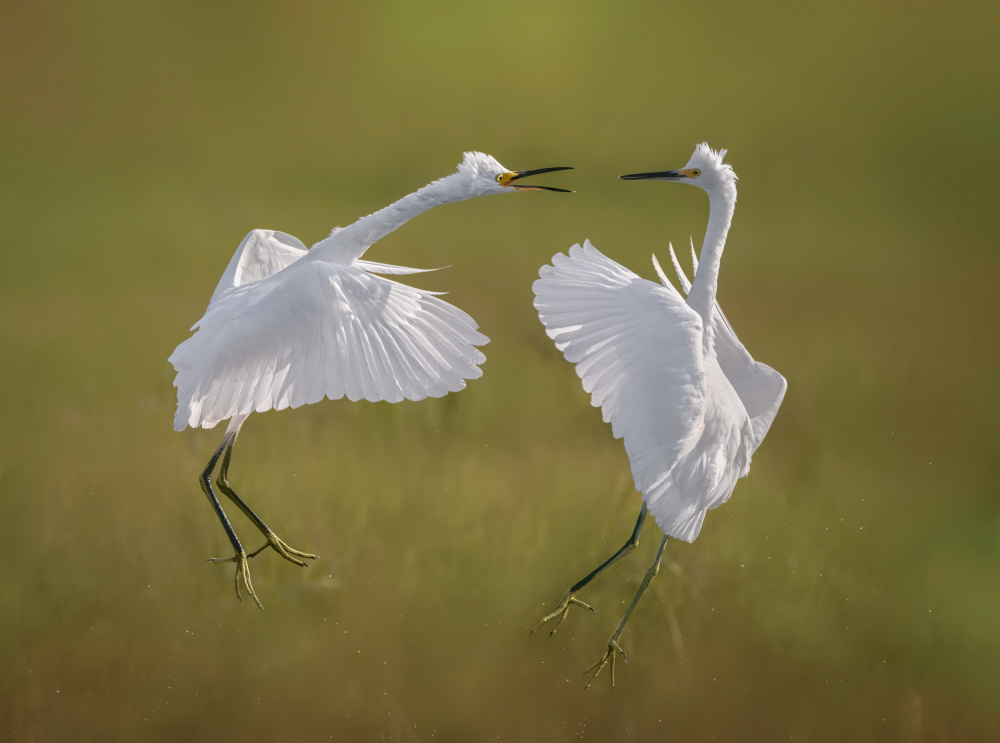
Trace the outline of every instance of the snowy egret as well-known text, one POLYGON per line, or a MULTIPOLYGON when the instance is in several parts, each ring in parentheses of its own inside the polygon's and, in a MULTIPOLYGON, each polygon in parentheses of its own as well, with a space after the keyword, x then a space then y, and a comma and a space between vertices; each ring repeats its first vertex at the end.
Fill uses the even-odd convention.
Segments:
POLYGON ((241 599, 241 584, 262 609, 251 583, 248 560, 269 547, 289 561, 301 566, 315 555, 288 547, 229 486, 228 472, 238 432, 250 413, 314 403, 325 398, 395 402, 441 396, 465 388, 465 380, 479 377, 484 356, 476 347, 489 342, 470 316, 425 290, 414 288, 375 274, 414 274, 423 270, 359 260, 371 244, 431 207, 478 196, 528 190, 567 191, 562 189, 523 183, 528 176, 571 168, 558 167, 512 172, 486 153, 468 152, 453 173, 344 228, 337 228, 310 249, 291 235, 267 230, 253 230, 245 237, 225 271, 193 336, 182 342, 168 359, 175 369, 178 404, 173 427, 211 428, 229 418, 226 433, 199 479, 236 553, 232 558, 211 558, 211 562, 236 562, 235 589, 241 599), (216 484, 268 540, 254 552, 246 554, 213 489, 210 477, 222 457, 216 484))
POLYGON ((693 281, 688 281, 671 246, 670 253, 686 299, 671 285, 654 255, 652 261, 663 286, 642 278, 599 252, 587 241, 553 257, 552 265, 543 266, 533 287, 540 320, 564 357, 574 364, 593 405, 602 408, 604 422, 611 422, 614 438, 623 438, 636 487, 644 499, 632 536, 612 557, 571 587, 532 631, 554 621, 553 634, 574 605, 594 611, 575 596, 588 582, 635 548, 648 511, 665 534, 654 561, 600 659, 584 672, 590 674, 588 688, 610 659, 612 687, 616 653, 626 656, 619 643, 626 623, 658 569, 669 536, 691 542, 698 536, 706 511, 728 500, 738 479, 748 474, 751 457, 764 438, 783 399, 787 382, 776 370, 755 361, 739 341, 716 300, 720 261, 736 203, 736 174, 723 160, 726 150, 716 151, 701 143, 683 169, 619 176, 625 180, 662 180, 699 186, 709 194, 710 213, 699 264, 692 243, 693 281))

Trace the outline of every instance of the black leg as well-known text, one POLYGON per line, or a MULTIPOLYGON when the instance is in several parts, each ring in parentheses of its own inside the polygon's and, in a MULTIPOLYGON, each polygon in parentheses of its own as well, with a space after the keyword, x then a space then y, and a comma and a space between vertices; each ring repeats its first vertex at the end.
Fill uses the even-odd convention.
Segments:
POLYGON ((227 459, 237 432, 227 432, 199 479, 200 485, 211 503, 235 551, 235 556, 231 558, 210 558, 207 562, 236 562, 235 585, 238 599, 242 600, 240 585, 242 581, 248 592, 258 606, 263 610, 263 607, 256 595, 251 583, 248 564, 248 558, 229 520, 212 488, 211 477, 221 455, 226 451, 227 459))
POLYGON ((552 620, 558 620, 549 635, 552 636, 565 620, 571 606, 576 605, 596 613, 592 607, 576 598, 575 594, 606 569, 637 547, 641 530, 649 508, 644 502, 640 511, 635 527, 631 536, 619 550, 607 560, 571 587, 562 597, 553 611, 542 619, 530 632, 533 633, 552 620))
POLYGON ((647 505, 643 503, 635 526, 632 534, 626 542, 616 553, 597 568, 570 588, 570 592, 576 592, 580 590, 598 575, 617 561, 635 549, 638 545, 641 530, 648 511, 647 505))
POLYGON ((227 448, 227 442, 226 437, 212 456, 206 468, 200 476, 199 482, 210 502, 237 553, 242 552, 242 546, 229 520, 212 488, 211 477, 221 455, 227 448))
POLYGON ((238 429, 227 442, 224 441, 225 451, 216 481, 219 488, 247 517, 267 539, 264 545, 248 555, 248 558, 252 558, 269 547, 273 549, 284 558, 300 566, 306 567, 307 563, 297 558, 318 559, 317 555, 303 552, 292 548, 282 541, 263 521, 237 494, 232 488, 228 480, 228 473, 238 429))
POLYGON ((614 689, 615 653, 621 654, 622 658, 626 660, 626 655, 619 644, 620 637, 631 615, 651 581, 657 574, 668 539, 665 535, 653 563, 647 571, 637 592, 620 623, 610 639, 604 655, 584 673, 593 673, 585 688, 589 687, 606 664, 610 661, 611 667, 610 671, 612 687, 614 689))

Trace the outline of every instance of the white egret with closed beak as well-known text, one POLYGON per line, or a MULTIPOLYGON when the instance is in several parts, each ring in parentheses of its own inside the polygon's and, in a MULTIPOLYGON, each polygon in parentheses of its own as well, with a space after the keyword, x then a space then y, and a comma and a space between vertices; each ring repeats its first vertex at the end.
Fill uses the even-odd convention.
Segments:
POLYGON ((644 279, 599 252, 587 241, 553 257, 533 285, 536 309, 548 335, 576 370, 595 407, 600 407, 616 438, 623 438, 636 488, 644 499, 632 536, 613 556, 567 590, 555 607, 533 630, 555 621, 554 634, 573 605, 594 610, 575 596, 584 586, 636 546, 648 511, 665 535, 654 560, 601 658, 587 670, 589 686, 609 661, 613 687, 616 654, 626 657, 619 643, 625 625, 658 569, 669 536, 690 542, 698 536, 707 510, 721 505, 730 497, 738 479, 748 474, 752 455, 764 439, 784 396, 787 381, 775 370, 753 359, 736 336, 715 298, 721 259, 736 202, 736 174, 723 160, 726 150, 716 151, 701 143, 684 169, 619 176, 625 180, 660 180, 697 186, 709 193, 710 213, 700 261, 692 254, 695 275, 689 283, 671 247, 671 257, 686 299, 671 285, 654 255, 653 262, 662 285, 644 279))

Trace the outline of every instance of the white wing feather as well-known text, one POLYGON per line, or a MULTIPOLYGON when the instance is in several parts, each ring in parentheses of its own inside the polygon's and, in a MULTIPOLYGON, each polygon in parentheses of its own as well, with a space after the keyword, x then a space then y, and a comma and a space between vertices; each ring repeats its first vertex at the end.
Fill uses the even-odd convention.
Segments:
MULTIPOLYGON (((474 347, 489 342, 471 317, 428 292, 370 274, 361 266, 347 266, 316 260, 293 261, 266 279, 240 283, 250 266, 262 273, 281 262, 233 258, 233 285, 214 298, 192 337, 180 344, 169 359, 177 372, 178 405, 175 421, 177 431, 187 426, 209 428, 230 417, 317 402, 323 398, 398 402, 439 396, 464 388, 466 379, 479 378, 484 355, 474 347)), ((274 255, 292 255, 283 250, 274 255)))
MULTIPOLYGON (((766 435, 782 402, 787 386, 786 378, 768 365, 755 361, 737 337, 731 325, 716 300, 713 322, 716 354, 720 367, 738 395, 751 420, 753 439, 751 453, 757 449, 766 435)), ((685 293, 690 291, 691 284, 681 267, 671 244, 670 246, 671 258, 680 283, 685 293)), ((653 261, 665 285, 667 280, 654 256, 653 261)), ((692 245, 692 267, 697 272, 698 261, 692 245)))
POLYGON ((280 271, 296 261, 308 252, 304 244, 293 236, 279 231, 255 229, 248 233, 240 244, 222 276, 210 300, 210 305, 225 292, 233 288, 268 277, 280 271))
POLYGON ((368 261, 357 259, 352 265, 356 266, 370 273, 393 275, 405 275, 436 271, 441 269, 438 268, 425 269, 421 268, 414 268, 368 261))
POLYGON ((701 437, 707 401, 705 371, 702 350, 702 319, 672 290, 648 281, 603 255, 588 242, 571 247, 568 256, 556 253, 551 266, 544 266, 533 286, 536 298, 534 303, 546 331, 567 360, 573 362, 593 405, 600 407, 616 438, 623 438, 635 482, 664 532, 693 540, 705 511, 700 494, 672 482, 672 470, 701 437))
MULTIPOLYGON (((247 234, 235 252, 221 278, 210 300, 209 305, 225 292, 239 286, 272 276, 309 253, 305 245, 296 237, 279 231, 256 229, 247 234)), ((357 260, 352 264, 370 273, 396 275, 406 275, 439 270, 407 267, 361 260, 357 260)), ((334 228, 333 235, 343 228, 334 228)))

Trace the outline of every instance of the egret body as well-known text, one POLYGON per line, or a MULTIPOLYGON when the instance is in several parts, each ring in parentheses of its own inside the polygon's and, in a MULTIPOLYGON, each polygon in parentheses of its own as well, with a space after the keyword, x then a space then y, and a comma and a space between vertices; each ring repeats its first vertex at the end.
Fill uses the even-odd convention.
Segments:
POLYGON ((736 202, 736 174, 723 160, 726 150, 716 152, 701 143, 683 169, 621 176, 623 180, 661 180, 698 186, 709 194, 710 213, 700 261, 693 254, 694 276, 689 283, 671 247, 674 266, 686 298, 673 287, 654 256, 653 262, 662 284, 647 281, 599 252, 587 241, 553 257, 533 286, 536 308, 549 336, 575 368, 595 407, 600 407, 616 438, 623 439, 636 487, 644 501, 632 536, 611 558, 571 587, 535 629, 554 621, 553 634, 565 619, 572 605, 594 610, 575 597, 578 590, 635 547, 648 511, 665 534, 655 559, 601 658, 589 670, 591 683, 610 660, 613 686, 615 654, 625 655, 619 644, 622 631, 645 589, 656 574, 669 536, 691 542, 699 533, 707 510, 721 505, 730 497, 738 479, 748 474, 751 457, 767 433, 784 396, 787 381, 773 369, 754 360, 739 341, 716 300, 720 262, 736 202))
POLYGON ((317 556, 290 548, 256 515, 229 485, 228 472, 237 435, 250 413, 299 406, 327 398, 395 402, 441 396, 464 388, 467 379, 479 378, 485 356, 476 348, 488 342, 470 316, 425 290, 414 288, 380 276, 418 273, 422 270, 360 260, 371 245, 420 213, 436 206, 484 195, 526 190, 565 190, 522 183, 522 177, 569 168, 509 171, 488 154, 469 152, 453 173, 344 228, 337 228, 310 249, 291 235, 268 230, 252 230, 243 240, 224 273, 194 334, 178 346, 169 359, 176 371, 177 405, 174 428, 209 428, 229 419, 225 435, 199 479, 235 551, 234 557, 211 560, 236 563, 235 581, 238 598, 243 586, 260 607, 251 582, 248 560, 269 547, 300 567, 317 556), (264 535, 266 543, 247 555, 212 488, 211 477, 221 458, 216 485, 264 535))

